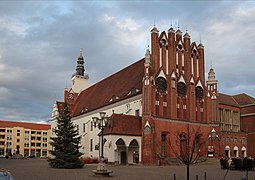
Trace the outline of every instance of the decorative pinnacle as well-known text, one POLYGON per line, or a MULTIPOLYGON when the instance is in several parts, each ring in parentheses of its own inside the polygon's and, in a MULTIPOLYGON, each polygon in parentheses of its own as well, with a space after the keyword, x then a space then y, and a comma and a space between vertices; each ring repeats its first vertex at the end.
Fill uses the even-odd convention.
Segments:
POLYGON ((80 56, 82 56, 83 52, 83 48, 80 48, 80 56))

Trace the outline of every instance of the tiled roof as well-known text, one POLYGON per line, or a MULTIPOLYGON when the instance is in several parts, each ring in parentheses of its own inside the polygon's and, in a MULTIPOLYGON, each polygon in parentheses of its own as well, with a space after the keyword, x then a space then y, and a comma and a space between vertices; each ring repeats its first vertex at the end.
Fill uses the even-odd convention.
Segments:
POLYGON ((76 101, 73 111, 73 116, 77 116, 82 114, 96 109, 129 97, 142 93, 142 80, 144 72, 144 58, 135 63, 110 76, 103 80, 88 88, 81 92, 76 101))
POLYGON ((244 93, 236 95, 233 96, 233 97, 237 103, 241 106, 249 105, 254 104, 255 106, 255 99, 252 97, 244 93))
POLYGON ((48 124, 40 124, 34 123, 22 122, 6 121, 0 120, 0 127, 4 128, 9 127, 9 128, 18 127, 24 127, 25 129, 40 130, 48 130, 52 127, 48 124))
POLYGON ((255 106, 255 99, 252 97, 246 94, 245 93, 232 96, 220 93, 219 94, 219 103, 222 104, 238 107, 247 105, 251 105, 254 104, 255 106))
POLYGON ((64 102, 61 102, 57 101, 56 104, 57 104, 57 108, 60 116, 61 115, 62 115, 64 111, 63 106, 64 102))
POLYGON ((239 105, 232 96, 226 94, 220 93, 219 94, 219 103, 221 104, 228 105, 232 106, 239 107, 239 105))
POLYGON ((113 114, 110 119, 107 127, 105 127, 104 131, 104 135, 114 134, 117 135, 119 134, 124 135, 129 135, 142 136, 141 125, 142 118, 138 116, 134 116, 121 114, 113 114))

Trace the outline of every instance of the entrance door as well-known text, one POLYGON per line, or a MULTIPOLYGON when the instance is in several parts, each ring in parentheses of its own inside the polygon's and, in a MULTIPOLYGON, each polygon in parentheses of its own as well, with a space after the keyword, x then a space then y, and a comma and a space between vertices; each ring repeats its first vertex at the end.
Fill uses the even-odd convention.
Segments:
POLYGON ((225 156, 228 157, 229 157, 229 150, 225 150, 225 156))
POLYGON ((126 151, 122 151, 121 154, 121 163, 122 165, 126 165, 127 164, 127 160, 126 151))
POLYGON ((139 163, 139 154, 137 153, 138 154, 133 154, 133 163, 139 163))

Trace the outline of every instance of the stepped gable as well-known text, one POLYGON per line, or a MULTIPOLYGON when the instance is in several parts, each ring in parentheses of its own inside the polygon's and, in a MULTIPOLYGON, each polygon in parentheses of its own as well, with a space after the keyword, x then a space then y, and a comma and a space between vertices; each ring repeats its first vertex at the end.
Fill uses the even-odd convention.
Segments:
POLYGON ((19 127, 24 127, 26 129, 41 130, 48 130, 52 127, 48 124, 38 124, 36 123, 22 122, 6 121, 0 120, 0 127, 5 128, 10 127, 8 128, 19 127))
POLYGON ((121 114, 113 114, 110 118, 108 125, 104 130, 104 135, 108 135, 112 134, 119 135, 124 135, 141 136, 142 134, 141 126, 142 120, 142 118, 138 116, 127 115, 121 114))
POLYGON ((236 107, 241 107, 239 105, 233 97, 229 95, 221 93, 219 93, 219 103, 221 104, 228 105, 236 107))
POLYGON ((237 103, 241 106, 251 105, 255 105, 255 99, 252 97, 244 93, 240 94, 238 94, 233 96, 233 97, 237 103))
POLYGON ((135 63, 110 76, 103 80, 97 83, 81 92, 76 101, 73 111, 73 117, 86 113, 99 108, 129 97, 142 93, 142 82, 144 71, 144 58, 135 63))

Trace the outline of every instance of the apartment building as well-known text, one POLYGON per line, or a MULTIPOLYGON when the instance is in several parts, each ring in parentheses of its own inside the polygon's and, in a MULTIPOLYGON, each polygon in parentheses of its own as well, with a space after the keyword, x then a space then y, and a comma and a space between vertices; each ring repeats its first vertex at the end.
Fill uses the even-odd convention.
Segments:
POLYGON ((14 154, 20 154, 24 156, 48 157, 49 156, 50 144, 50 137, 51 133, 50 129, 50 125, 46 124, 42 124, 23 122, 4 121, 0 120, 0 157, 5 157, 6 155, 10 156, 14 154))

